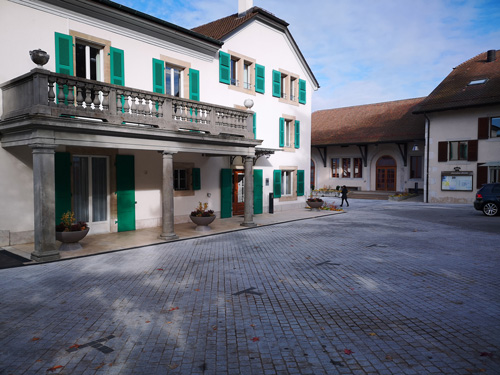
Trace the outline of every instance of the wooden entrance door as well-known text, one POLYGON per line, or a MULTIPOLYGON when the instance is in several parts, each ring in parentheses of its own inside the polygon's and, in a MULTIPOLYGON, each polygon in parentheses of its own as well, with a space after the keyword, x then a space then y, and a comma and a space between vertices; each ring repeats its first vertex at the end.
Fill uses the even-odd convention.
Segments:
POLYGON ((240 215, 244 214, 244 171, 240 170, 234 170, 233 173, 233 215, 240 215))
POLYGON ((376 190, 391 191, 396 191, 396 174, 397 166, 396 161, 392 157, 388 156, 383 156, 377 161, 376 172, 376 190))

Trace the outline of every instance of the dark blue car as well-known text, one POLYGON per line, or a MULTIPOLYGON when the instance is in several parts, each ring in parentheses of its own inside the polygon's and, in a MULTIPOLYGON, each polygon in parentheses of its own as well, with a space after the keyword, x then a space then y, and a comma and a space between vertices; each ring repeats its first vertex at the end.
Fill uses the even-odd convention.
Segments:
POLYGON ((476 194, 476 198, 474 202, 474 208, 483 212, 487 216, 494 216, 500 213, 500 183, 488 183, 490 184, 485 184, 480 188, 476 194))

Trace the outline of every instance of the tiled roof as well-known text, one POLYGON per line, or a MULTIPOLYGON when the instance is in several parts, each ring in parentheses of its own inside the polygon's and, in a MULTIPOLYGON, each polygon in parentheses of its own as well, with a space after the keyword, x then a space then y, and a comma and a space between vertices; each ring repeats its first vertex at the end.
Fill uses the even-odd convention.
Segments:
POLYGON ((239 18, 237 13, 203 25, 193 28, 192 31, 196 32, 215 39, 221 39, 251 19, 259 15, 262 15, 286 27, 289 24, 261 8, 257 7, 252 7, 243 15, 239 18))
POLYGON ((416 115, 411 113, 425 98, 411 99, 334 109, 315 111, 312 116, 311 144, 315 146, 330 145, 344 145, 411 141, 424 139, 425 119, 424 115, 416 115))
POLYGON ((456 67, 432 92, 421 104, 417 109, 415 113, 421 113, 487 105, 500 104, 500 51, 491 52, 496 53, 496 60, 487 62, 487 52, 482 53, 456 67), (468 85, 472 80, 487 79, 484 84, 468 85))

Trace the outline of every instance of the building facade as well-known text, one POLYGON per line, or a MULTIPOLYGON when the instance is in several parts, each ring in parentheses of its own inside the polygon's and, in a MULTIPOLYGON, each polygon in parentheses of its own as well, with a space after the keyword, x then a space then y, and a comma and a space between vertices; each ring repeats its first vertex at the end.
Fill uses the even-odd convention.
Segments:
POLYGON ((312 116, 311 186, 317 189, 327 188, 334 189, 338 186, 346 185, 349 190, 403 192, 423 188, 424 142, 424 131, 425 119, 423 115, 415 115, 411 113, 424 98, 412 99, 317 111, 312 116))
POLYGON ((74 211, 77 219, 87 221, 91 229, 90 235, 160 226, 164 240, 175 239, 174 223, 187 221, 190 212, 201 202, 207 202, 220 219, 244 214, 243 225, 253 225, 253 215, 266 211, 269 193, 273 193, 274 209, 292 208, 304 203, 304 183, 309 177, 311 105, 312 92, 320 87, 288 31, 287 23, 248 2, 241 2, 239 12, 229 17, 239 20, 238 26, 217 37, 186 29, 105 0, 42 1, 38 0, 0 0, 0 22, 4 35, 15 32, 18 37, 5 39, 4 46, 11 59, 1 62, 0 185, 2 191, 0 221, 0 246, 35 242, 33 259, 43 261, 60 257, 55 241, 55 225, 64 211, 74 211), (50 59, 36 67, 30 56, 41 54, 36 47, 48 53, 50 59))
POLYGON ((472 203, 475 198, 475 192, 486 182, 500 182, 500 60, 498 51, 490 50, 474 57, 456 67, 416 109, 413 113, 426 116, 426 148, 425 182, 426 192, 423 199, 428 202, 451 203, 472 203))

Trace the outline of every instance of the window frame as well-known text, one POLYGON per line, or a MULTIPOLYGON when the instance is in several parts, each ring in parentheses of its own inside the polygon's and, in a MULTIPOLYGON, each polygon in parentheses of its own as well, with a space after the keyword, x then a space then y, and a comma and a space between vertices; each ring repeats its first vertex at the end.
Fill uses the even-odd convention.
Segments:
POLYGON ((195 190, 193 184, 193 170, 196 169, 194 163, 178 162, 174 161, 173 166, 173 185, 174 197, 191 196, 195 196, 195 190), (175 170, 186 170, 186 183, 187 189, 177 189, 175 185, 175 170))
POLYGON ((340 178, 340 173, 341 175, 340 168, 340 158, 331 158, 331 168, 332 178, 340 178), (333 161, 335 160, 336 162, 333 161))
POLYGON ((421 155, 411 155, 410 158, 410 179, 422 179, 423 177, 423 156, 421 155))
POLYGON ((186 61, 181 60, 164 55, 160 55, 159 60, 163 61, 164 74, 163 78, 164 86, 164 93, 168 92, 167 91, 166 83, 167 79, 167 75, 166 73, 167 67, 171 67, 176 68, 180 71, 182 71, 182 76, 180 77, 179 90, 180 94, 179 98, 189 99, 190 91, 190 81, 189 72, 192 67, 191 63, 186 61))
MULTIPOLYGON (((222 54, 223 58, 229 58, 229 66, 227 67, 229 75, 229 80, 226 82, 219 77, 219 82, 222 83, 227 84, 229 89, 238 91, 253 95, 257 92, 263 92, 264 89, 256 91, 256 60, 252 58, 230 50, 226 52, 219 51, 219 54, 222 54)), ((221 69, 221 59, 219 59, 219 72, 223 67, 221 69)), ((259 66, 259 70, 264 66, 259 66)))
POLYGON ((281 181, 281 195, 279 198, 280 202, 287 201, 293 201, 297 200, 298 195, 297 194, 297 186, 298 166, 279 166, 281 181), (290 190, 290 194, 284 195, 283 194, 284 189, 283 185, 285 184, 283 180, 284 174, 290 174, 290 181, 289 185, 290 190))
POLYGON ((351 158, 342 158, 342 177, 340 178, 351 178, 351 158), (346 165, 347 163, 347 167, 346 169, 346 165))
POLYGON ((363 161, 361 157, 354 157, 352 163, 353 174, 353 178, 363 178, 363 161))

